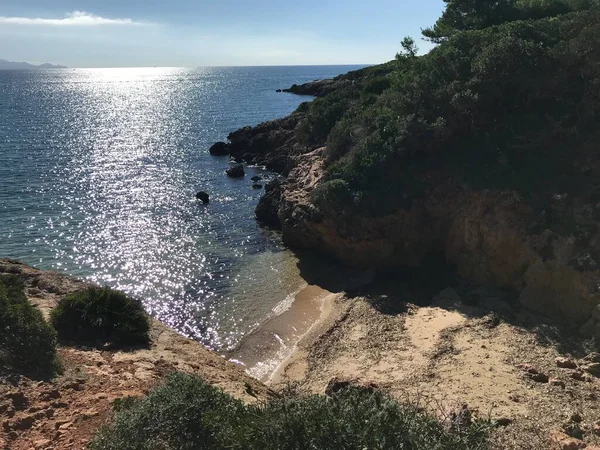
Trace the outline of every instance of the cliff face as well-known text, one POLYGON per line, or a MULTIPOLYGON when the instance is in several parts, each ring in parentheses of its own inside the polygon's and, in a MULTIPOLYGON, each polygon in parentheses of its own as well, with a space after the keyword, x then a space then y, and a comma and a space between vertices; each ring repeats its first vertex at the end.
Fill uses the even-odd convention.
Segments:
POLYGON ((420 265, 427 256, 442 251, 448 264, 455 265, 459 273, 478 282, 515 288, 521 291, 521 302, 529 308, 577 326, 585 325, 587 334, 600 332, 598 321, 599 315, 600 270, 593 264, 585 268, 581 260, 599 239, 599 234, 578 239, 573 236, 562 237, 547 229, 533 234, 530 230, 537 220, 531 208, 515 192, 472 191, 449 185, 440 185, 424 199, 413 202, 411 209, 401 209, 392 214, 377 218, 338 214, 332 210, 319 210, 311 203, 310 194, 323 174, 323 148, 299 157, 280 195, 277 211, 285 242, 292 247, 310 248, 333 256, 348 265, 366 267, 396 267, 420 265))

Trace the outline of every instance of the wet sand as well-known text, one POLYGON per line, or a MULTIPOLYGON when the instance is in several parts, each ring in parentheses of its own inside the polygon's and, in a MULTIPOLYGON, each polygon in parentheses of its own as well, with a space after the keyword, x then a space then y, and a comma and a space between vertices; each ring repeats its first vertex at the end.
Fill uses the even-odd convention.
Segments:
POLYGON ((297 292, 289 308, 282 311, 274 311, 275 315, 247 337, 238 348, 229 355, 229 360, 243 366, 249 375, 265 383, 269 383, 280 366, 293 354, 298 343, 322 317, 326 311, 327 298, 337 295, 315 285, 306 285, 297 292))

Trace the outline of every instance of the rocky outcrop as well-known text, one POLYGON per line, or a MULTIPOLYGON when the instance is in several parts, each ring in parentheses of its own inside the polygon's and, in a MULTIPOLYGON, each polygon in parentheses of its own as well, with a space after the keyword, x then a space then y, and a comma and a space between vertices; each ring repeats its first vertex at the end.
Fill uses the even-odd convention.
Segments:
POLYGON ((547 229, 536 232, 531 231, 538 218, 524 200, 513 192, 489 191, 471 191, 456 185, 440 183, 425 199, 413 201, 410 209, 402 209, 386 216, 372 217, 346 213, 331 205, 327 208, 317 208, 310 196, 324 175, 324 147, 294 158, 296 167, 291 171, 285 185, 275 186, 265 194, 257 209, 258 218, 275 226, 281 225, 284 241, 288 246, 312 249, 333 256, 347 265, 373 268, 419 266, 429 254, 443 252, 448 264, 454 265, 460 274, 481 283, 487 283, 519 289, 522 305, 581 329, 586 334, 600 336, 600 270, 592 263, 587 269, 576 263, 589 245, 571 236, 561 236, 547 229))
POLYGON ((283 185, 279 179, 274 179, 265 186, 265 193, 260 199, 255 212, 258 221, 266 225, 279 229, 281 228, 281 223, 279 217, 279 207, 283 185))
POLYGON ((284 92, 300 95, 305 95, 309 96, 322 97, 340 88, 346 87, 352 84, 351 80, 337 78, 335 79, 317 80, 299 85, 295 84, 289 88, 281 90, 284 92))
POLYGON ((209 153, 214 156, 225 156, 229 154, 229 150, 226 142, 216 142, 216 143, 212 145, 209 149, 209 153))

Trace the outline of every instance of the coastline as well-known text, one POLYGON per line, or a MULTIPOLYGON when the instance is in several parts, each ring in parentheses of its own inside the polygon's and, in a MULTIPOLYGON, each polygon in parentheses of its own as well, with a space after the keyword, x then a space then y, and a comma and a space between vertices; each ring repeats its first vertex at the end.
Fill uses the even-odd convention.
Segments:
MULTIPOLYGON (((597 399, 600 394, 600 379, 587 376, 578 379, 578 370, 562 368, 555 363, 563 358, 574 362, 588 351, 581 342, 575 342, 562 332, 560 325, 519 307, 517 302, 501 296, 501 291, 478 286, 463 288, 446 288, 431 296, 428 303, 420 306, 397 297, 399 291, 392 294, 356 296, 339 295, 327 297, 327 304, 319 318, 301 339, 292 353, 279 367, 267 385, 276 390, 290 388, 304 394, 323 394, 332 383, 348 382, 377 387, 387 392, 401 402, 408 402, 426 410, 444 420, 454 411, 467 407, 474 417, 505 424, 494 436, 497 448, 510 449, 554 448, 566 421, 576 412, 581 415, 586 427, 597 419, 597 399), (530 370, 544 375, 541 382, 531 376, 530 370)), ((600 444, 600 434, 585 433, 585 443, 591 447, 600 444)))

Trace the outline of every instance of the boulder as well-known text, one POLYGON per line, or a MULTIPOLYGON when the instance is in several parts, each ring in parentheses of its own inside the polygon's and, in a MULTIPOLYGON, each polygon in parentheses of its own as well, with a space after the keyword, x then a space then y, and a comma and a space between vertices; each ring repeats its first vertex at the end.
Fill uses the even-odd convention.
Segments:
POLYGON ((546 374, 542 373, 527 373, 528 377, 532 380, 536 382, 543 383, 547 383, 549 382, 549 378, 546 374))
POLYGON ((256 175, 252 177, 251 176, 251 181, 255 182, 263 180, 262 179, 262 177, 257 175, 256 175))
POLYGON ((209 148, 209 153, 214 156, 224 156, 229 155, 230 152, 228 143, 223 142, 218 142, 214 144, 209 148))
POLYGON ((585 448, 585 444, 581 440, 575 439, 560 431, 554 430, 550 432, 550 439, 557 448, 561 450, 576 450, 580 449, 585 448))
POLYGON ((256 217, 259 222, 278 229, 281 229, 281 223, 279 217, 279 209, 283 185, 278 179, 274 179, 265 186, 265 192, 259 201, 255 211, 256 217))
POLYGON ((196 199, 200 200, 201 202, 205 204, 209 203, 209 194, 203 191, 199 191, 196 195, 196 199))
POLYGON ((568 358, 562 357, 557 357, 555 360, 556 365, 560 368, 575 369, 577 368, 577 364, 572 360, 568 358))
POLYGON ((263 185, 258 183, 254 183, 252 186, 253 189, 262 189, 263 185))
POLYGON ((244 168, 242 164, 236 164, 226 170, 226 174, 230 177, 235 178, 241 178, 245 176, 245 173, 244 168))
POLYGON ((600 363, 589 363, 581 366, 582 369, 586 372, 596 377, 600 377, 600 363))

